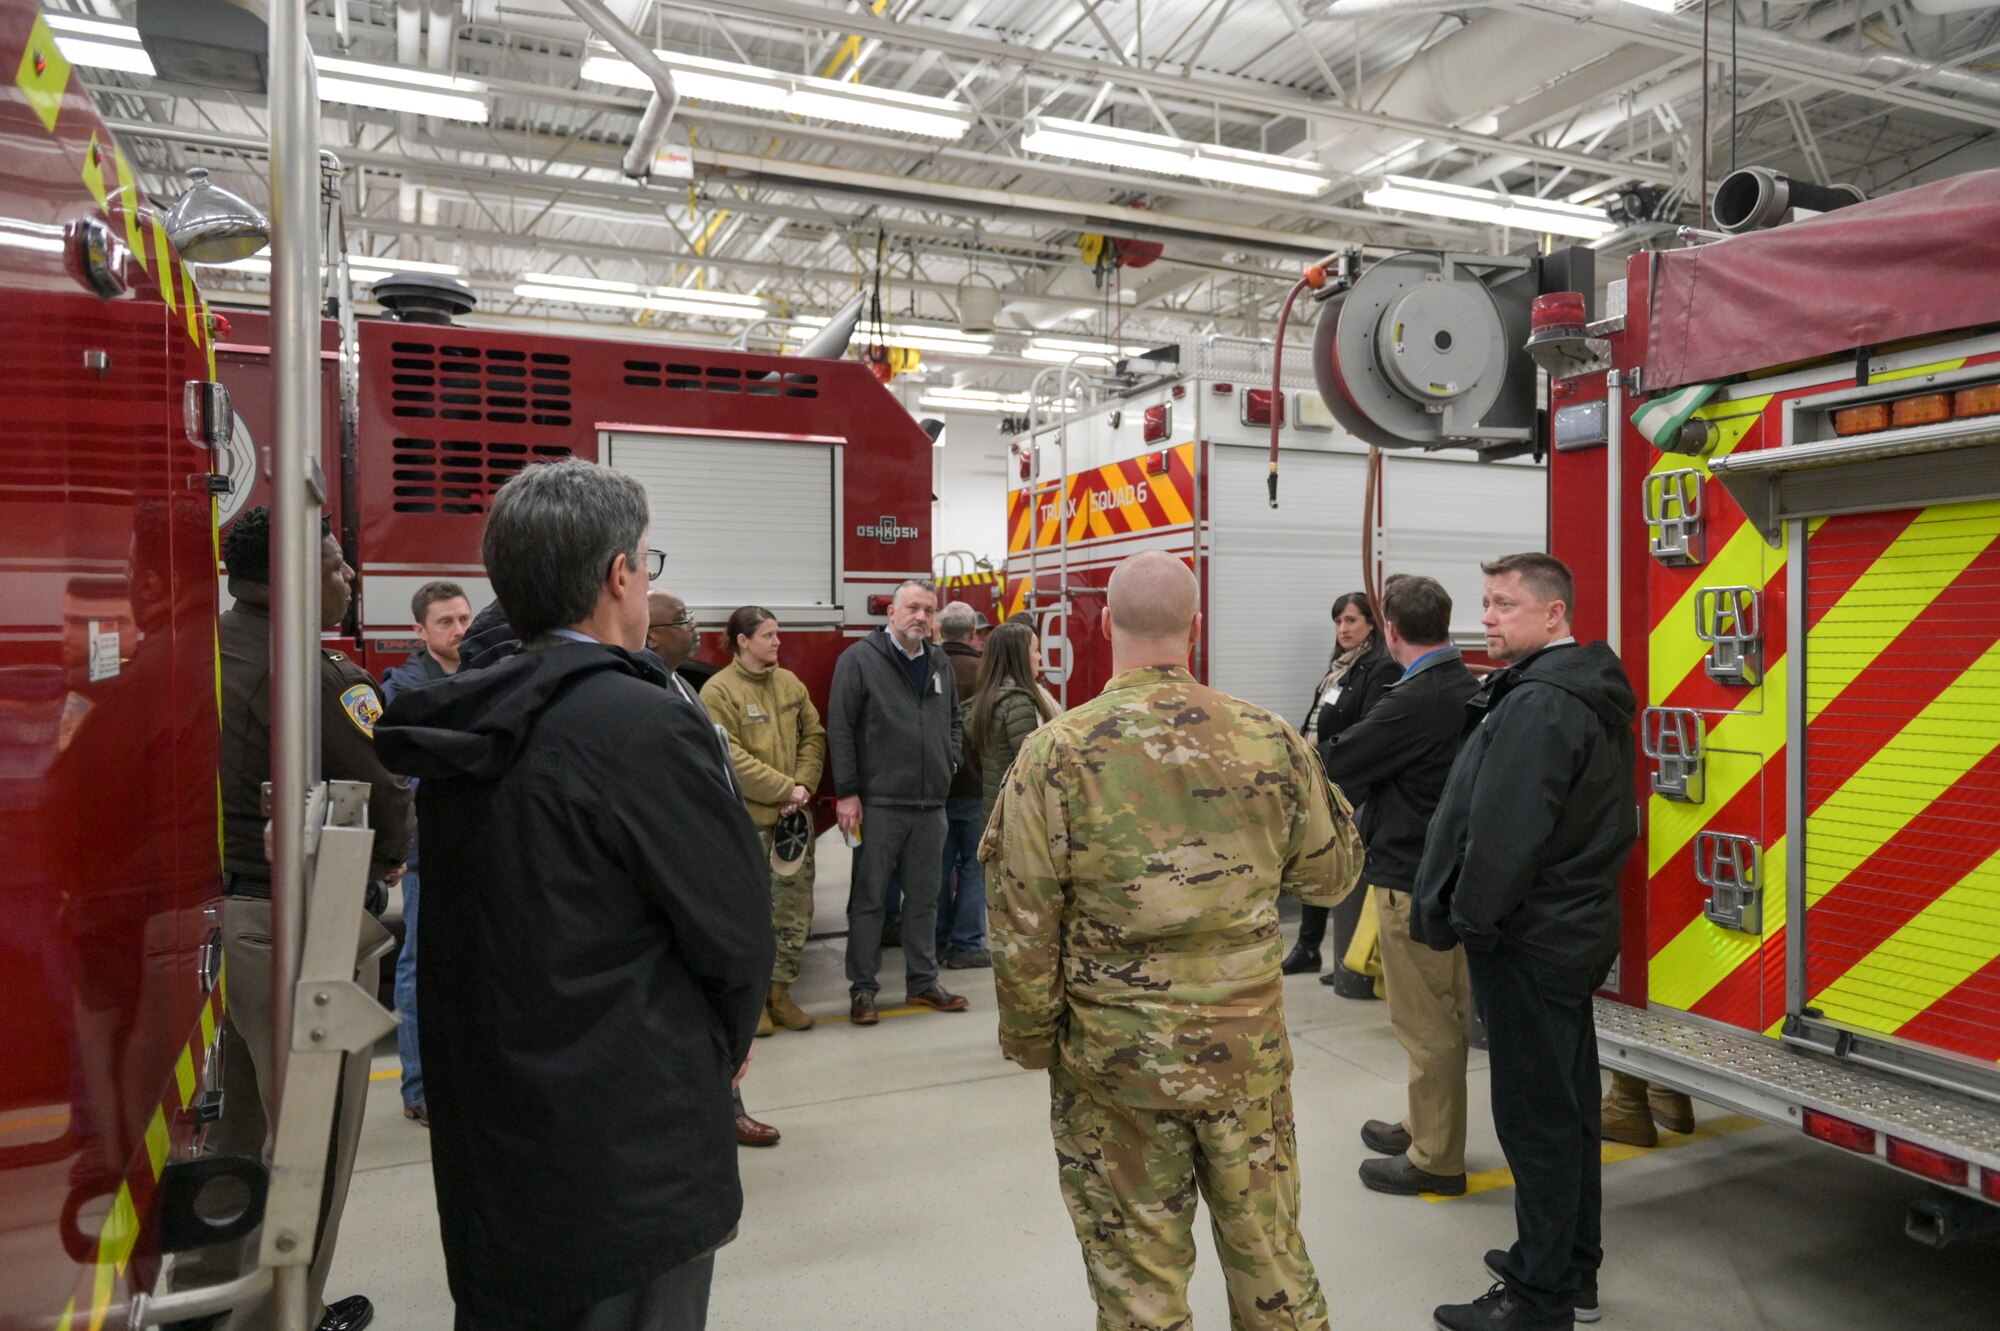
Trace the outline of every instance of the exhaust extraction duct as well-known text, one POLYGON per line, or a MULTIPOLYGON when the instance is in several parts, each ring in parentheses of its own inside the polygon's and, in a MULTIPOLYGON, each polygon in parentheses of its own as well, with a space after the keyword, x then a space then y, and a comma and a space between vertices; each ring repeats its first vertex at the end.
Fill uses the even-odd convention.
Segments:
POLYGON ((1777 226, 1797 210, 1813 214, 1827 212, 1867 200, 1862 190, 1851 184, 1824 186, 1793 179, 1765 167, 1750 167, 1733 172, 1718 184, 1713 197, 1711 215, 1718 229, 1731 235, 1777 226))

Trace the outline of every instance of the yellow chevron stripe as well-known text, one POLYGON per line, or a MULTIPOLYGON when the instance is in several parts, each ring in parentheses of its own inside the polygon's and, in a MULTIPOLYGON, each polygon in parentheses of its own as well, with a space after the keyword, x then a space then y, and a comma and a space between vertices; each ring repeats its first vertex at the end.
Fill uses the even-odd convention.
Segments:
POLYGON ((1686 454, 1663 452, 1651 469, 1652 474, 1688 469, 1691 464, 1698 464, 1705 470, 1708 461, 1729 455, 1738 447, 1751 428, 1763 415, 1774 394, 1721 402, 1712 402, 1694 412, 1694 418, 1706 421, 1713 425, 1719 438, 1709 452, 1695 459, 1686 454))
POLYGON ((90 1331, 101 1331, 108 1311, 115 1282, 116 1270, 110 1265, 105 1263, 101 1256, 95 1268, 92 1285, 92 1308, 88 1326, 90 1331))
POLYGON ((176 290, 176 273, 172 249, 163 224, 157 214, 149 216, 151 234, 159 270, 158 285, 170 314, 178 314, 179 302, 176 290))
POLYGON ((166 1120, 163 1110, 157 1107, 146 1131, 144 1141, 153 1178, 157 1184, 164 1167, 170 1146, 166 1120))
POLYGON ((174 1074, 176 1086, 182 1109, 186 1109, 191 1101, 196 1089, 196 1079, 193 1056, 189 1049, 184 1048, 175 1062, 174 1074))
POLYGON ((1893 1033, 1932 1006, 2000 955, 2000 850, 1967 874, 1860 962, 1812 999, 1828 1018, 1883 1033, 1893 1033))
POLYGON ((144 249, 139 221, 142 200, 129 161, 120 147, 113 143, 112 154, 118 185, 118 196, 124 219, 128 247, 144 269, 150 270, 151 265, 144 249))
POLYGON ((56 1325, 56 1331, 73 1331, 75 1312, 75 1300, 73 1296, 66 1305, 64 1310, 56 1325))
POLYGON ((199 1026, 204 1049, 213 1044, 216 1032, 216 1019, 211 1005, 204 1002, 199 1015, 199 1026))
MULTIPOLYGON (((1175 525, 1191 521, 1191 505, 1186 497, 1179 491, 1180 480, 1171 472, 1171 463, 1169 473, 1157 478, 1158 484, 1154 487, 1153 492, 1169 522, 1175 525)), ((1185 445, 1175 449, 1174 453, 1192 473, 1192 447, 1185 445)))
POLYGON ((1784 923, 1787 842, 1782 836, 1762 853, 1760 867, 1763 883, 1763 938, 1723 928, 1698 915, 1650 959, 1648 966, 1648 990, 1651 1001, 1682 1010, 1691 1008, 1757 952, 1764 938, 1770 938, 1784 923))
POLYGON ((1698 805, 1651 796, 1648 801, 1648 874, 1651 878, 1682 854, 1718 811, 1761 776, 1770 759, 1784 743, 1787 684, 1781 669, 1769 679, 1767 698, 1772 704, 1762 713, 1731 713, 1710 731, 1703 772, 1704 802, 1698 805))
POLYGON ((38 13, 30 29, 16 74, 16 83, 28 105, 35 111, 49 133, 54 131, 72 70, 71 65, 62 54, 53 32, 38 13))
POLYGON ((2000 642, 1994 644, 1808 817, 1806 896, 1809 906, 1818 902, 1939 796, 1955 784, 1995 747, 1989 719, 1996 690, 2000 690, 2000 642))
MULTIPOLYGON (((1704 567, 1700 581, 1692 584, 1656 624, 1649 637, 1649 704, 1662 706, 1688 676, 1701 668, 1709 648, 1695 635, 1695 602, 1702 586, 1747 586, 1761 590, 1784 564, 1784 551, 1773 551, 1770 566, 1766 565, 1767 544, 1753 526, 1746 523, 1735 531, 1704 567)), ((1761 689, 1768 686, 1777 669, 1767 665, 1765 684, 1745 691, 1742 707, 1758 708, 1761 689)))
POLYGON ((1958 512, 1949 521, 1931 518, 1939 509, 1925 510, 1811 629, 1806 721, 1810 724, 1915 620, 1921 609, 1893 618, 1883 615, 1883 605, 1929 607, 2000 534, 1989 524, 2000 515, 2000 502, 1949 506, 1958 512))

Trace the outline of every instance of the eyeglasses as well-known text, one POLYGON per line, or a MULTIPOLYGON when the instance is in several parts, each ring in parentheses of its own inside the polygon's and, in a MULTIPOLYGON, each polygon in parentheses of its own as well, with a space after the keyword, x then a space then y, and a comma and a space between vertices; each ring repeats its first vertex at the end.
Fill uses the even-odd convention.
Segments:
POLYGON ((649 622, 648 629, 664 629, 673 628, 686 629, 692 631, 698 627, 698 622, 692 614, 688 614, 678 619, 661 622, 649 622))
MULTIPOLYGON (((664 551, 650 548, 646 553, 647 574, 649 582, 658 580, 664 570, 667 557, 664 551)), ((618 556, 614 556, 612 561, 607 565, 605 577, 609 577, 612 569, 616 563, 618 556)))

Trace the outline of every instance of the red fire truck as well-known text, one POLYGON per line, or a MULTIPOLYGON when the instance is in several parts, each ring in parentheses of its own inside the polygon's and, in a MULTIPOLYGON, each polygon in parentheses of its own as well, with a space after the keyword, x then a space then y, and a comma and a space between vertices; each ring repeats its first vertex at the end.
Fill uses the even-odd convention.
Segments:
POLYGON ((198 1146, 221 1004, 214 912, 219 880, 215 542, 210 493, 213 353, 203 300, 34 4, 0 4, 0 60, 15 76, 0 113, 0 267, 9 314, 1 333, 14 380, 0 453, 0 890, 0 968, 8 995, 0 1011, 0 1328, 122 1326, 130 1294, 153 1287, 167 1234, 186 1217, 172 1199, 198 1146))
MULTIPOLYGON (((410 596, 425 582, 444 578, 465 586, 476 610, 492 599, 479 552, 487 505, 504 480, 531 463, 572 456, 604 463, 639 478, 652 500, 651 545, 669 556, 658 586, 682 597, 704 627, 698 654, 717 666, 729 660, 720 625, 733 608, 756 603, 773 610, 786 630, 786 665, 806 682, 822 708, 839 651, 883 620, 881 600, 903 579, 930 575, 930 439, 861 362, 775 356, 542 334, 522 335, 432 323, 363 318, 358 325, 359 405, 356 439, 344 447, 339 420, 337 327, 327 321, 322 364, 322 464, 336 528, 350 535, 348 556, 359 573, 354 648, 375 671, 412 650, 410 596)), ((245 478, 223 502, 223 521, 263 498, 253 459, 273 420, 267 315, 232 309, 216 351, 218 372, 232 393, 238 426, 229 459, 232 479, 245 478)))
POLYGON ((2000 171, 1953 178, 1779 227, 1631 258, 1599 321, 1555 298, 1532 339, 1556 374, 1550 414, 1552 549, 1579 574, 1579 633, 1617 646, 1642 701, 1642 842, 1626 872, 1623 962, 1597 1015, 1607 1063, 1902 1169, 1936 1187, 1909 1215, 1909 1234, 1933 1244, 1999 1227, 2000 1158, 2000 572, 2000 171))
POLYGON ((1462 453, 1403 453, 1386 460, 1372 514, 1363 515, 1370 482, 1368 446, 1340 421, 1316 387, 1308 355, 1297 351, 1274 389, 1271 341, 1212 335, 1150 352, 1124 366, 1133 383, 1125 395, 1085 410, 1039 416, 1015 443, 1007 499, 1008 552, 1002 614, 1033 613, 1042 636, 1048 677, 1072 705, 1096 695, 1110 675, 1110 651, 1101 631, 1105 588, 1118 562, 1143 550, 1165 550, 1187 561, 1201 582, 1205 619, 1195 667, 1213 685, 1299 723, 1334 642, 1328 609, 1339 595, 1361 589, 1364 551, 1379 568, 1438 577, 1454 595, 1454 637, 1473 651, 1484 644, 1478 625, 1478 560, 1497 551, 1542 547, 1547 535, 1546 470, 1530 456, 1473 457, 1462 453), (1275 509, 1268 501, 1274 415, 1285 497, 1275 509))

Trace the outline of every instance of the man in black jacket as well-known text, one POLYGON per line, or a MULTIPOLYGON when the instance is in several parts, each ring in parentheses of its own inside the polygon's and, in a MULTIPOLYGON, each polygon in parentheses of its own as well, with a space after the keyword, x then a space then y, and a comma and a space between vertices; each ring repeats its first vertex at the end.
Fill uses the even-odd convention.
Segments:
POLYGON ((1465 943, 1476 1002, 1489 1032, 1492 1109, 1499 1140, 1516 1180, 1517 1243, 1487 1253, 1487 1269, 1499 1283, 1473 1304, 1437 1307, 1436 1323, 1447 1331, 1538 1331, 1596 1319, 1600 1237, 1599 1069, 1591 1001, 1619 950, 1619 879, 1637 832, 1632 690, 1617 658, 1603 642, 1579 647, 1571 633, 1574 582, 1566 566, 1546 554, 1526 552, 1484 564, 1484 624, 1489 653, 1506 664, 1468 705, 1467 735, 1433 819, 1416 880, 1414 930, 1420 940, 1439 950, 1465 943))
POLYGON ((891 600, 888 626, 854 643, 839 659, 831 688, 826 725, 838 824, 851 843, 859 836, 850 892, 846 969, 851 995, 851 1020, 857 1027, 876 1024, 885 900, 892 873, 906 885, 902 932, 908 1003, 944 1011, 965 1011, 968 1001, 945 990, 938 981, 935 930, 938 895, 928 887, 941 862, 947 831, 946 799, 962 755, 962 728, 951 658, 929 641, 937 596, 928 583, 909 580, 898 587, 891 600))
POLYGON ((1321 745, 1321 757, 1329 776, 1359 809, 1359 828, 1368 852, 1363 881, 1372 886, 1378 915, 1383 976, 1392 1029, 1409 1056, 1407 1112, 1400 1122, 1367 1121, 1360 1132, 1365 1146, 1387 1158, 1361 1164, 1360 1180, 1372 1190, 1399 1195, 1461 1195, 1465 1189, 1466 1074, 1470 987, 1463 948, 1435 952, 1410 937, 1410 897, 1427 829, 1462 739, 1465 705, 1479 686, 1448 639, 1452 600, 1442 585, 1427 576, 1398 576, 1387 581, 1380 600, 1386 648, 1403 672, 1366 715, 1321 745))
POLYGON ((649 504, 636 481, 590 463, 568 461, 527 468, 500 490, 484 532, 484 560, 522 649, 491 664, 397 695, 376 740, 391 768, 422 778, 418 799, 425 836, 424 945, 419 967, 423 1050, 441 1233, 459 1331, 693 1331, 704 1324, 714 1250, 730 1235, 742 1211, 730 1090, 745 1063, 774 962, 767 861, 702 715, 668 692, 667 674, 640 654, 647 626, 649 504))

